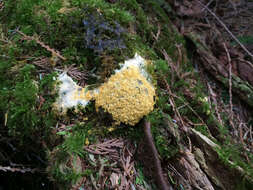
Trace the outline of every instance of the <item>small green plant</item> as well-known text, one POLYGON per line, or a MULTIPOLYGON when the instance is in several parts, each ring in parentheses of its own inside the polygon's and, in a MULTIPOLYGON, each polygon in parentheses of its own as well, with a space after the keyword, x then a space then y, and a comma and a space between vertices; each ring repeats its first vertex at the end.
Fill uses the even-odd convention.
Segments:
POLYGON ((145 181, 145 178, 142 171, 142 168, 139 168, 138 171, 138 177, 137 175, 135 183, 138 185, 143 185, 145 181))
POLYGON ((69 134, 66 138, 64 142, 61 146, 61 148, 69 154, 76 154, 80 156, 82 156, 84 153, 84 149, 83 149, 85 141, 86 136, 84 135, 86 134, 79 133, 75 133, 73 134, 69 134))

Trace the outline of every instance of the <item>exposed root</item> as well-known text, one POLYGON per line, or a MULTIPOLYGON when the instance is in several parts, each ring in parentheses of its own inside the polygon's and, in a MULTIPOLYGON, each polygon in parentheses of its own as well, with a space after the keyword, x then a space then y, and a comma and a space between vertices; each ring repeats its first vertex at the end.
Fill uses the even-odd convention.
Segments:
POLYGON ((154 171, 156 175, 155 178, 156 178, 156 182, 159 188, 159 189, 164 190, 171 190, 172 188, 165 179, 163 175, 163 170, 162 172, 161 164, 158 153, 155 146, 151 132, 151 129, 150 122, 145 120, 144 127, 144 132, 147 144, 147 146, 149 149, 151 153, 150 155, 152 158, 154 167, 154 171))

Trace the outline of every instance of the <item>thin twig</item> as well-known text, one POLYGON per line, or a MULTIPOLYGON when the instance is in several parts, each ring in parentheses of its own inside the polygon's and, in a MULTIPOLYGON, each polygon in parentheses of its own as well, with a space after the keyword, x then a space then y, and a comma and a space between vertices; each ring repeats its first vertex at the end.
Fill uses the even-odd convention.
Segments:
POLYGON ((34 169, 28 168, 15 168, 8 166, 0 166, 0 171, 7 172, 16 172, 25 173, 29 172, 32 173, 40 171, 39 169, 35 168, 34 169))
POLYGON ((250 66, 251 66, 251 62, 240 58, 237 58, 237 60, 238 60, 249 65, 250 66))
POLYGON ((215 107, 215 111, 219 122, 223 127, 223 122, 221 118, 221 116, 218 109, 218 103, 216 97, 216 95, 211 87, 209 83, 207 83, 208 89, 209 89, 211 98, 214 105, 215 107))
MULTIPOLYGON (((207 7, 214 1, 212 0, 210 1, 206 4, 206 8, 207 7)), ((206 9, 204 8, 202 8, 201 11, 202 12, 206 9)))
POLYGON ((242 127, 243 123, 241 122, 240 121, 239 128, 239 134, 241 143, 244 144, 243 138, 243 134, 242 127))
POLYGON ((93 187, 97 190, 99 190, 99 187, 98 189, 97 184, 95 179, 92 173, 90 176, 93 187))
POLYGON ((9 41, 2 39, 0 39, 0 41, 4 42, 5 43, 9 43, 9 41))
POLYGON ((252 126, 250 126, 250 141, 253 142, 253 137, 252 130, 252 126))
MULTIPOLYGON (((204 7, 213 17, 214 15, 214 17, 224 28, 231 36, 240 46, 253 60, 253 54, 250 52, 249 51, 238 39, 238 38, 234 36, 234 35, 228 28, 224 23, 224 22, 220 20, 220 18, 205 5, 203 4, 198 0, 198 3, 204 7)), ((251 63, 250 65, 253 67, 253 66, 251 63)))
POLYGON ((156 36, 152 31, 151 33, 153 37, 156 41, 158 41, 161 31, 161 26, 159 22, 158 25, 158 30, 156 36))
POLYGON ((89 152, 94 154, 103 155, 108 155, 116 157, 114 158, 118 157, 117 154, 118 153, 117 148, 118 148, 122 149, 124 144, 122 139, 112 139, 107 141, 106 141, 102 143, 90 145, 89 146, 85 146, 84 149, 89 152))
POLYGON ((225 49, 227 55, 229 67, 229 92, 230 100, 229 98, 230 108, 230 116, 233 121, 233 111, 232 96, 232 71, 231 58, 228 50, 224 42, 223 45, 225 49))
POLYGON ((190 109, 198 118, 202 123, 202 125, 205 124, 203 125, 207 125, 203 120, 191 106, 189 105, 190 103, 185 100, 184 100, 180 97, 179 97, 176 95, 172 93, 171 94, 173 97, 178 99, 183 102, 186 102, 184 105, 190 109))
POLYGON ((170 98, 169 96, 169 101, 172 106, 173 110, 178 118, 183 128, 184 127, 185 127, 183 120, 180 113, 177 108, 174 100, 173 97, 170 87, 167 82, 165 78, 164 77, 164 81, 166 85, 166 90, 168 91, 170 98))
POLYGON ((42 47, 46 49, 47 50, 53 54, 51 55, 55 55, 63 60, 66 60, 66 58, 61 55, 60 54, 58 51, 51 48, 47 45, 46 45, 38 39, 34 38, 35 37, 28 36, 22 32, 18 30, 16 32, 20 34, 27 40, 33 40, 37 43, 42 47))
POLYGON ((192 154, 192 144, 190 139, 187 135, 187 137, 189 144, 189 150, 192 154))
POLYGON ((4 3, 3 1, 0 1, 0 11, 1 11, 5 8, 4 3))

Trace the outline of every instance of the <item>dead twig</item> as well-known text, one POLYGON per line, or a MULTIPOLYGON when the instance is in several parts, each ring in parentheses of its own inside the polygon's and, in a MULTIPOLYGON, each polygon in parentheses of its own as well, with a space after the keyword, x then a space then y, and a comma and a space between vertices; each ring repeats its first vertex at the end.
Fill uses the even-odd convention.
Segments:
POLYGON ((171 84, 174 84, 175 79, 174 71, 177 75, 179 75, 178 71, 177 70, 177 69, 173 63, 171 59, 168 55, 166 51, 166 50, 163 49, 161 52, 163 55, 168 64, 168 65, 174 72, 172 72, 171 73, 171 84))
POLYGON ((97 184, 95 179, 92 173, 90 176, 93 187, 97 190, 99 190, 99 187, 97 187, 97 184))
POLYGON ((80 70, 76 65, 72 64, 70 67, 60 68, 56 68, 57 71, 61 72, 65 72, 72 78, 78 81, 78 85, 83 86, 85 86, 85 82, 87 78, 88 74, 88 72, 86 71, 80 71, 80 70))
POLYGON ((124 144, 122 139, 113 139, 106 141, 102 143, 86 146, 83 148, 87 151, 91 153, 101 155, 105 155, 110 154, 110 156, 117 157, 118 152, 116 148, 123 148, 123 146, 124 144))
POLYGON ((159 22, 158 25, 158 30, 156 36, 152 31, 151 33, 153 37, 156 41, 158 41, 161 31, 161 26, 159 22))
POLYGON ((186 183, 188 183, 188 181, 186 181, 184 177, 179 173, 173 165, 169 164, 168 163, 168 168, 172 173, 173 171, 174 175, 176 175, 182 180, 186 183))
MULTIPOLYGON (((211 0, 204 6, 208 7, 213 1, 214 0, 211 0)), ((206 9, 204 8, 202 8, 201 11, 202 12, 206 9)))
POLYGON ((241 121, 239 125, 239 130, 240 140, 243 145, 244 143, 243 138, 243 134, 242 127, 243 123, 241 121))
POLYGON ((179 97, 176 95, 172 93, 171 94, 173 97, 178 99, 183 102, 187 102, 183 105, 189 108, 202 123, 199 125, 207 125, 199 115, 190 105, 190 103, 185 100, 184 100, 180 97, 179 97))
POLYGON ((252 126, 250 126, 250 141, 253 142, 253 137, 252 130, 252 126))
MULTIPOLYGON (((250 52, 249 51, 238 39, 228 28, 220 18, 212 11, 205 5, 203 4, 198 0, 196 1, 202 6, 216 19, 229 34, 240 46, 253 60, 253 54, 250 52)), ((250 65, 253 67, 253 66, 251 63, 250 65)))
POLYGON ((7 40, 1 39, 0 40, 0 41, 5 43, 9 43, 7 40))
POLYGON ((3 10, 5 6, 4 7, 4 2, 2 1, 0 1, 0 11, 2 11, 3 10))
POLYGON ((218 103, 216 97, 216 95, 208 82, 207 83, 207 84, 210 94, 212 101, 215 107, 215 111, 219 122, 223 127, 223 122, 221 118, 221 116, 218 109, 218 103))
POLYGON ((41 171, 40 169, 36 168, 33 169, 29 168, 15 168, 8 166, 0 166, 0 171, 7 172, 13 172, 28 173, 26 172, 32 173, 41 171))
POLYGON ((229 98, 230 108, 230 115, 232 121, 233 119, 233 111, 232 96, 232 71, 231 58, 228 50, 224 42, 223 45, 225 49, 227 56, 229 67, 229 92, 230 100, 229 98))
POLYGON ((46 49, 48 51, 52 53, 52 55, 54 55, 60 58, 65 61, 67 59, 61 55, 60 54, 58 51, 52 48, 51 48, 47 45, 46 45, 38 39, 34 37, 30 36, 28 36, 22 32, 18 30, 16 32, 23 36, 25 40, 31 40, 31 41, 33 40, 42 47, 46 49))
POLYGON ((123 159, 121 157, 121 163, 124 170, 124 175, 129 177, 130 181, 133 177, 133 173, 131 173, 131 172, 134 167, 134 162, 131 162, 131 158, 132 157, 128 156, 127 157, 123 159))
POLYGON ((174 111, 182 126, 183 127, 185 127, 185 125, 180 113, 177 108, 175 102, 173 98, 173 95, 171 91, 170 87, 165 78, 166 77, 163 77, 163 81, 165 85, 167 92, 168 93, 170 97, 169 96, 169 101, 172 106, 173 110, 174 111))
POLYGON ((190 139, 187 135, 187 137, 189 144, 189 150, 191 154, 192 152, 192 144, 190 139))
POLYGON ((86 177, 83 177, 78 183, 73 186, 72 186, 71 190, 77 190, 81 189, 82 185, 85 183, 86 179, 86 177))

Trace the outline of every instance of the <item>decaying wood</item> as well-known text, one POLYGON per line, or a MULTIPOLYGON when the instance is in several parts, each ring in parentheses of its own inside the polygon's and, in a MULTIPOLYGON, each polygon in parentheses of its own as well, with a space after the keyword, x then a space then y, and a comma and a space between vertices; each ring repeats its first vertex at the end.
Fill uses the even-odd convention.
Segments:
POLYGON ((183 188, 188 190, 197 189, 223 189, 221 190, 235 189, 239 181, 245 180, 249 184, 253 184, 253 179, 249 176, 247 174, 244 169, 229 160, 227 164, 222 161, 218 152, 222 148, 214 142, 214 137, 210 136, 211 137, 206 136, 192 128, 185 132, 184 132, 178 128, 171 127, 171 126, 166 119, 165 122, 169 126, 170 126, 168 131, 173 137, 178 139, 178 144, 183 147, 178 154, 173 157, 168 165, 168 169, 170 173, 173 177, 177 184, 182 184, 183 188), (190 138, 189 147, 182 144, 183 135, 190 138))
POLYGON ((224 164, 219 158, 218 150, 222 148, 211 140, 211 139, 204 135, 194 129, 191 129, 191 139, 196 143, 194 143, 196 147, 195 146, 194 154, 196 159, 200 165, 202 170, 203 170, 211 181, 217 188, 226 190, 229 189, 235 189, 237 182, 243 179, 248 182, 252 184, 253 183, 253 179, 249 176, 247 174, 241 167, 232 162, 233 161, 228 160, 228 165, 224 164))
MULTIPOLYGON (((253 58, 253 54, 242 44, 228 28, 224 23, 223 21, 222 23, 222 19, 221 21, 218 16, 208 8, 209 7, 204 5, 198 0, 196 1, 202 6, 213 16, 214 16, 215 20, 216 18, 217 20, 231 36, 241 47, 251 58, 253 58)), ((253 67, 252 63, 251 66, 253 67)))
MULTIPOLYGON (((185 35, 193 41, 196 46, 196 50, 198 55, 199 60, 203 66, 205 70, 206 70, 216 79, 222 83, 228 88, 229 88, 229 73, 228 69, 224 63, 214 55, 212 51, 208 48, 203 40, 198 34, 194 32, 191 32, 185 35)), ((250 106, 253 107, 253 88, 251 82, 253 74, 253 68, 249 65, 245 63, 241 62, 237 62, 235 67, 238 69, 236 70, 234 69, 231 75, 232 85, 232 91, 237 94, 240 98, 250 106), (244 73, 242 69, 246 71, 244 73)))
POLYGON ((192 189, 210 190, 214 190, 214 188, 206 175, 202 170, 199 164, 195 159, 194 154, 192 154, 189 150, 185 150, 185 151, 182 155, 174 165, 176 167, 177 171, 179 171, 188 182, 191 185, 192 189))

